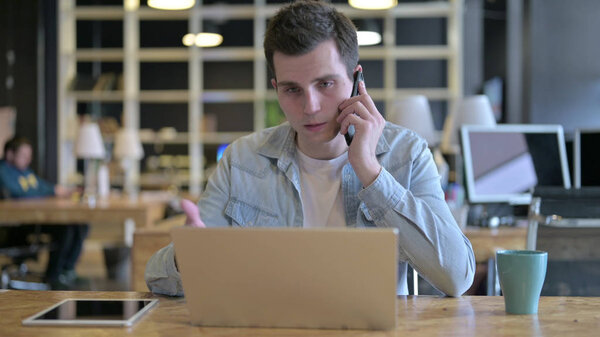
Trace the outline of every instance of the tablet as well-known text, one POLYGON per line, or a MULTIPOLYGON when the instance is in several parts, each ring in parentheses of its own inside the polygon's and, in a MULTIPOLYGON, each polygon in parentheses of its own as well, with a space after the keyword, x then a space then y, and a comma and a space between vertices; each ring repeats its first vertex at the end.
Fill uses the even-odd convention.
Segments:
POLYGON ((158 303, 158 299, 66 299, 34 315, 27 318, 22 321, 22 325, 52 325, 67 326, 71 325, 98 326, 131 326, 142 316, 158 303))

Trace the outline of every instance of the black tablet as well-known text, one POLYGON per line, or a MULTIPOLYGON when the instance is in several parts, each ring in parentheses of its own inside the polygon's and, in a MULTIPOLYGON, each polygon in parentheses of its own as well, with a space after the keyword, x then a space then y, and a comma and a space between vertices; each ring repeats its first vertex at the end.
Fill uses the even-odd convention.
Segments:
POLYGON ((27 318, 22 321, 22 325, 54 325, 67 326, 71 325, 122 326, 131 326, 142 316, 149 310, 158 303, 158 299, 66 299, 34 315, 27 318))

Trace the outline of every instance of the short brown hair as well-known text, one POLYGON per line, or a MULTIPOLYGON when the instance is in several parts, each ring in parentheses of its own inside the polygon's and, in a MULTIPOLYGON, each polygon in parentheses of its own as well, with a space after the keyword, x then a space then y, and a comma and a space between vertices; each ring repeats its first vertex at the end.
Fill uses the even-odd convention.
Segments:
POLYGON ((8 151, 15 153, 16 153, 22 145, 27 145, 31 146, 32 145, 29 139, 28 138, 17 135, 12 138, 5 143, 3 151, 5 158, 8 151))
POLYGON ((309 0, 299 0, 280 9, 270 21, 266 30, 263 47, 268 67, 274 78, 276 77, 273 62, 273 57, 275 50, 287 55, 302 55, 311 51, 324 41, 334 39, 341 58, 346 67, 349 78, 353 77, 354 69, 358 63, 358 47, 356 29, 351 20, 343 14, 337 11, 334 6, 323 1, 309 0))

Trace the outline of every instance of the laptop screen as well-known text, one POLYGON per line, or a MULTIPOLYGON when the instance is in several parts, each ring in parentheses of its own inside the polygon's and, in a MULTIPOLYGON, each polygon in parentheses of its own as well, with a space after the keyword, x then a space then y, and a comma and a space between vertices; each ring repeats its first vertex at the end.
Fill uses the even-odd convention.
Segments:
POLYGON ((512 204, 526 204, 530 202, 532 189, 537 185, 544 186, 560 186, 570 188, 570 182, 562 127, 557 125, 506 125, 493 127, 465 126, 461 129, 463 153, 465 169, 465 181, 469 201, 473 203, 492 202, 504 202, 512 204))

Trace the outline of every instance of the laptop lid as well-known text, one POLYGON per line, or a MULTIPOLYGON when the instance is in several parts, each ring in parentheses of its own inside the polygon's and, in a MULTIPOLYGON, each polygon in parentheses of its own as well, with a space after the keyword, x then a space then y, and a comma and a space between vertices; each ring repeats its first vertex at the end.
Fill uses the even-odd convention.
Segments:
POLYGON ((171 230, 187 304, 193 324, 211 326, 315 328, 350 329, 394 329, 396 325, 397 249, 397 229, 357 229, 339 228, 335 229, 263 228, 202 228, 180 227, 171 230))

